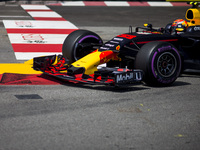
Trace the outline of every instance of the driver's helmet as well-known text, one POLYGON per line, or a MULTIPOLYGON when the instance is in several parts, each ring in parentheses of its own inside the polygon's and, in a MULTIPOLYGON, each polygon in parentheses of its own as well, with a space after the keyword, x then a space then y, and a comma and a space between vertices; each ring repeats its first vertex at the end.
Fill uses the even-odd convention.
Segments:
POLYGON ((185 32, 188 27, 188 25, 187 21, 186 21, 183 19, 178 19, 173 22, 171 28, 172 26, 172 31, 171 29, 172 33, 181 33, 185 32))

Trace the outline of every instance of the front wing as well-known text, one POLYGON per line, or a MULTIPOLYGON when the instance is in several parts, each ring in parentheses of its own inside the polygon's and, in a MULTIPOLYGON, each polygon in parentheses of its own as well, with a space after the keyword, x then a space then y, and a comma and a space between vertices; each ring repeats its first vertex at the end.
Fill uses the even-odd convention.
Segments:
POLYGON ((34 58, 33 68, 36 70, 42 71, 43 73, 48 75, 53 76, 62 80, 77 83, 100 84, 116 86, 125 85, 130 84, 130 85, 136 82, 140 82, 142 79, 143 75, 143 71, 139 70, 130 70, 122 68, 113 68, 103 67, 94 72, 94 74, 87 75, 83 73, 79 74, 76 74, 72 75, 67 73, 68 66, 68 60, 66 59, 61 55, 55 56, 57 55, 53 55, 51 56, 38 57, 34 58))

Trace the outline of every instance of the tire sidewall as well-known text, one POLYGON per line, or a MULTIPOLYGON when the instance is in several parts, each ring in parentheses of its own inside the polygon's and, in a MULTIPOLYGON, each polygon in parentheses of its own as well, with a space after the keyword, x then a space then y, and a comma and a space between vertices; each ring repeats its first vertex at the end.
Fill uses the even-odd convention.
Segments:
POLYGON ((70 64, 71 63, 77 60, 76 55, 76 50, 78 43, 79 43, 87 38, 94 38, 98 40, 100 42, 98 43, 103 43, 102 39, 95 33, 87 30, 77 30, 75 31, 68 35, 68 36, 65 40, 63 44, 62 51, 63 56, 68 59, 69 59, 70 64))
POLYGON ((177 78, 180 74, 181 70, 181 59, 180 55, 178 51, 172 44, 166 42, 154 41, 156 42, 151 42, 144 45, 141 49, 138 54, 138 57, 136 57, 136 63, 137 69, 142 69, 144 72, 145 73, 144 80, 146 83, 155 86, 166 86, 172 84, 177 78), (165 55, 166 53, 174 59, 175 66, 172 72, 169 76, 165 76, 159 71, 158 66, 158 59, 159 61, 161 57, 165 55), (138 59, 142 59, 143 62, 139 61, 138 60, 138 59))
POLYGON ((169 43, 161 43, 160 45, 156 46, 152 53, 151 58, 149 62, 149 70, 151 74, 153 80, 154 78, 157 83, 158 81, 158 84, 168 85, 173 83, 177 78, 180 74, 181 68, 181 58, 178 52, 175 47, 174 47, 169 43), (173 70, 170 75, 166 76, 163 75, 160 71, 158 67, 158 62, 159 58, 163 56, 164 55, 171 55, 171 56, 174 60, 174 65, 175 65, 173 70))

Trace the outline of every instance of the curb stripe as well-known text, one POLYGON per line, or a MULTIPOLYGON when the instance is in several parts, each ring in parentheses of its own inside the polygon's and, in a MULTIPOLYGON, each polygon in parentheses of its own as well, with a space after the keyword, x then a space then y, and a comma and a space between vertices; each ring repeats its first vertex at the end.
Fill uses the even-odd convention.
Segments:
POLYGON ((57 13, 53 11, 28 11, 28 14, 32 16, 33 18, 36 17, 42 17, 49 18, 47 17, 52 18, 62 18, 62 16, 57 13))
POLYGON ((21 33, 21 34, 25 33, 29 33, 42 34, 69 34, 74 31, 78 29, 18 29, 12 28, 14 29, 6 29, 7 31, 7 33, 21 33))
POLYGON ((65 20, 62 16, 48 8, 47 6, 41 5, 22 5, 22 7, 26 10, 28 14, 32 16, 35 20, 3 20, 4 25, 6 29, 16 57, 16 59, 21 60, 26 60, 43 55, 56 54, 61 54, 62 50, 62 46, 64 41, 68 34, 78 29, 75 25, 70 22, 65 20))
POLYGON ((59 18, 49 17, 32 17, 36 20, 41 20, 54 21, 65 21, 67 20, 63 18, 59 18))
POLYGON ((36 74, 27 74, 11 73, 6 73, 0 76, 0 81, 1 79, 0 85, 54 85, 63 84, 61 80, 60 82, 59 80, 52 77, 48 76, 45 75, 40 73, 41 74, 34 73, 36 74))
POLYGON ((37 29, 78 29, 75 25, 68 21, 44 21, 40 20, 42 21, 28 20, 3 20, 4 26, 5 24, 6 29, 30 29, 28 30, 37 29))
POLYGON ((172 2, 170 3, 174 6, 188 6, 189 8, 190 4, 189 6, 188 4, 184 2, 185 3, 179 2, 172 2))
POLYGON ((13 48, 15 52, 53 52, 51 53, 55 52, 60 53, 62 52, 62 44, 12 44, 13 48))
POLYGON ((69 1, 70 2, 66 1, 68 2, 61 2, 61 5, 64 6, 85 6, 84 2, 82 1, 73 1, 75 2, 69 1))
POLYGON ((30 9, 25 10, 28 12, 35 11, 39 11, 50 12, 48 11, 52 12, 53 12, 53 11, 49 9, 50 10, 44 10, 38 9, 40 10, 30 9))
POLYGON ((148 6, 150 5, 146 2, 128 2, 130 6, 148 6))
POLYGON ((36 57, 45 56, 52 55, 56 55, 54 54, 58 55, 63 53, 59 52, 51 52, 53 53, 49 52, 24 52, 26 53, 22 52, 15 52, 16 57, 20 60, 27 60, 28 58, 28 60, 33 58, 33 56, 36 57))
POLYGON ((65 19, 57 13, 53 11, 48 7, 44 5, 21 5, 22 8, 27 11, 27 13, 31 16, 36 20, 44 20, 59 21, 65 21, 65 19))
POLYGON ((106 4, 102 1, 98 2, 88 1, 84 1, 85 6, 106 6, 106 4))
POLYGON ((89 1, 66 1, 62 2, 54 4, 48 4, 51 5, 68 6, 106 6, 110 7, 115 6, 142 6, 159 7, 165 7, 182 6, 190 6, 185 2, 165 2, 161 1, 145 2, 137 1, 133 2, 129 1, 91 1, 93 2, 89 1))
POLYGON ((50 8, 45 5, 21 5, 21 7, 25 10, 30 10, 28 9, 35 10, 52 10, 50 8))
POLYGON ((68 35, 62 34, 29 34, 25 33, 27 34, 8 34, 10 40, 12 44, 63 44, 63 43, 65 39, 68 35))
POLYGON ((118 1, 117 2, 111 1, 105 1, 105 4, 108 6, 130 6, 128 2, 118 1))
POLYGON ((174 6, 169 2, 147 2, 150 6, 157 7, 161 7, 159 6, 166 7, 166 6, 169 7, 174 6))

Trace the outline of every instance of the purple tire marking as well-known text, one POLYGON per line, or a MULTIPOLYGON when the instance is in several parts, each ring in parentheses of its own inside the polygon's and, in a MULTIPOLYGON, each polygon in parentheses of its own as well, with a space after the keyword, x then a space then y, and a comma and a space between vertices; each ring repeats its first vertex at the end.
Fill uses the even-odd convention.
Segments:
MULTIPOLYGON (((155 78, 157 77, 154 70, 154 61, 156 56, 158 52, 155 52, 152 59, 151 66, 152 71, 155 78)), ((179 54, 177 50, 174 48, 170 46, 176 53, 178 55, 179 59, 179 63, 180 65, 178 73, 179 71, 180 73, 181 67, 181 59, 179 54)), ((162 50, 158 49, 159 52, 162 50)), ((167 49, 166 48, 166 50, 167 50, 167 49)))
POLYGON ((155 52, 152 59, 151 67, 153 74, 155 78, 157 77, 154 70, 154 61, 157 54, 157 52, 155 52))
POLYGON ((182 67, 181 60, 181 58, 178 52, 175 48, 172 48, 177 54, 179 58, 179 65, 180 63, 179 72, 180 72, 182 67))
POLYGON ((84 37, 77 43, 80 43, 87 38, 94 38, 98 40, 99 40, 99 38, 93 35, 88 35, 84 37))
POLYGON ((159 53, 160 52, 168 50, 171 50, 172 47, 170 46, 165 46, 167 47, 158 48, 159 53))

